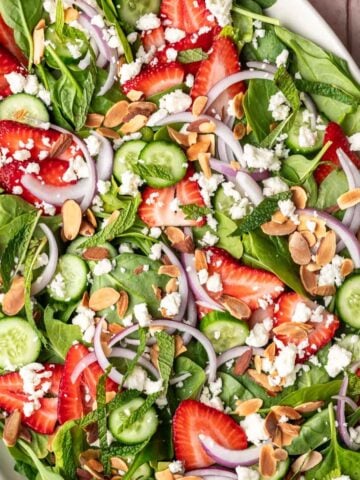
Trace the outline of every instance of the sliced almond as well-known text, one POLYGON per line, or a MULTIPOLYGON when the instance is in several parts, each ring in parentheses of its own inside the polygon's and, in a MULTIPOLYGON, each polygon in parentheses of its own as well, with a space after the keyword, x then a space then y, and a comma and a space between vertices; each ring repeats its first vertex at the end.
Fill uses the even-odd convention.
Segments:
POLYGON ((338 197, 337 202, 337 203, 341 210, 345 210, 349 208, 351 208, 360 203, 360 188, 355 188, 346 192, 338 197))
POLYGON ((187 128, 187 131, 191 132, 191 131, 199 133, 215 133, 216 129, 216 124, 212 121, 205 120, 201 119, 199 119, 189 124, 187 128))
POLYGON ((265 223, 261 226, 262 231, 268 235, 273 236, 285 236, 289 235, 295 231, 296 230, 296 226, 291 220, 287 220, 285 223, 281 224, 276 223, 272 221, 265 223))
POLYGON ((91 260, 98 261, 100 260, 109 258, 109 251, 107 248, 103 247, 96 246, 94 247, 90 247, 85 250, 82 255, 82 257, 86 260, 91 260))
POLYGON ((60 157, 62 153, 63 153, 71 146, 72 142, 72 135, 68 134, 61 133, 55 142, 53 143, 49 152, 49 157, 51 158, 60 157))
POLYGON ((196 249, 195 252, 195 268, 197 272, 198 272, 204 269, 208 271, 208 267, 206 255, 204 251, 202 250, 196 249))
POLYGON ((185 235, 183 231, 178 227, 170 227, 172 226, 165 228, 165 233, 172 245, 173 244, 183 241, 185 239, 185 235))
POLYGON ((97 226, 97 220, 92 210, 88 209, 87 209, 85 213, 85 216, 86 218, 93 227, 96 228, 97 226))
POLYGON ((271 218, 272 222, 274 222, 280 224, 284 224, 289 219, 282 214, 280 210, 273 214, 271 218))
POLYGON ((235 363, 233 369, 233 373, 238 376, 243 374, 247 371, 249 366, 252 359, 252 350, 251 348, 247 350, 245 350, 245 351, 242 355, 235 360, 235 363))
POLYGON ((89 113, 87 116, 85 124, 86 127, 91 128, 96 128, 101 127, 102 124, 105 117, 104 116, 104 115, 96 113, 89 113))
POLYGON ((295 410, 302 414, 306 413, 310 413, 315 411, 322 407, 324 404, 324 402, 322 401, 313 401, 311 402, 306 402, 302 404, 295 407, 294 406, 295 410))
POLYGON ((317 264, 312 262, 310 263, 306 266, 307 270, 309 270, 311 272, 319 272, 321 270, 321 266, 320 266, 317 264))
POLYGON ((331 296, 335 295, 336 291, 336 287, 333 285, 324 285, 322 286, 316 286, 313 290, 312 294, 316 296, 321 296, 325 297, 327 296, 331 296))
POLYGON ((159 276, 160 275, 166 275, 172 277, 177 278, 180 276, 180 272, 179 268, 175 265, 161 265, 158 271, 159 276))
POLYGON ((262 476, 267 477, 271 477, 275 475, 276 471, 276 466, 277 462, 274 456, 274 450, 272 445, 267 444, 262 447, 260 451, 259 464, 259 471, 262 476))
POLYGON ((165 290, 167 294, 173 293, 178 291, 178 280, 175 278, 171 278, 167 283, 165 287, 165 290))
POLYGON ((352 260, 348 258, 345 258, 343 262, 340 269, 341 276, 345 278, 347 276, 353 272, 354 268, 354 264, 352 260))
POLYGON ((301 233, 296 231, 289 237, 289 250, 292 258, 294 262, 298 265, 307 265, 311 260, 311 252, 308 243, 301 233))
POLYGON ((148 118, 144 115, 139 114, 134 117, 128 122, 123 124, 121 128, 120 127, 120 132, 125 135, 137 132, 146 125, 148 118))
POLYGON ((4 426, 3 435, 3 441, 7 447, 14 447, 19 437, 21 428, 21 418, 22 418, 20 410, 15 410, 7 417, 6 417, 4 426))
POLYGON ((307 201, 307 196, 306 192, 302 187, 298 186, 294 186, 290 189, 292 192, 292 200, 295 205, 297 209, 303 209, 306 207, 307 201))
POLYGON ((247 372, 254 381, 264 387, 268 392, 275 393, 279 392, 283 389, 279 386, 274 386, 270 385, 268 377, 264 373, 260 373, 256 372, 256 370, 249 369, 247 372))
POLYGON ((112 306, 117 303, 120 298, 120 293, 114 289, 110 287, 105 287, 96 291, 90 296, 89 303, 90 308, 95 311, 99 311, 112 306))
POLYGON ((150 351, 150 359, 152 364, 157 368, 158 368, 159 349, 159 345, 155 344, 151 346, 150 351))
POLYGON ((69 23, 74 21, 78 19, 79 15, 79 11, 77 9, 70 7, 71 8, 67 8, 64 12, 64 19, 65 23, 69 23))
POLYGON ((10 316, 15 315, 23 308, 25 301, 25 285, 24 278, 20 276, 16 276, 13 280, 11 284, 10 289, 5 293, 2 304, 2 309, 5 314, 10 316))
POLYGON ((199 163, 200 167, 204 174, 205 178, 210 179, 212 175, 210 163, 210 157, 211 157, 210 153, 199 153, 198 158, 199 163))
POLYGON ((241 169, 241 167, 238 161, 232 160, 230 163, 231 168, 235 171, 240 171, 241 169))
MULTIPOLYGON (((284 322, 273 329, 273 332, 277 335, 284 335, 292 337, 295 341, 295 339, 299 342, 307 340, 308 336, 308 331, 306 327, 303 327, 307 324, 302 324, 294 322, 284 322)), ((311 329, 311 325, 307 326, 311 329)))
POLYGON ((233 130, 233 134, 235 139, 238 140, 242 140, 246 135, 246 126, 242 123, 238 123, 234 126, 233 130))
POLYGON ((282 436, 282 446, 287 446, 291 444, 294 438, 298 437, 301 429, 300 425, 295 425, 288 423, 280 423, 277 427, 281 430, 282 436))
POLYGON ((335 231, 329 230, 320 242, 320 245, 317 251, 316 256, 316 263, 321 266, 327 265, 334 258, 336 251, 336 236, 335 231))
POLYGON ((111 467, 117 470, 120 470, 124 472, 128 471, 128 466, 124 460, 118 457, 112 457, 110 460, 111 467))
POLYGON ((148 117, 156 111, 158 107, 155 103, 147 101, 135 101, 137 102, 132 102, 129 106, 129 113, 137 115, 143 115, 147 117, 148 117))
POLYGON ((273 439, 276 433, 278 425, 278 419, 274 412, 270 411, 267 415, 265 419, 264 425, 264 429, 266 433, 269 437, 273 439))
POLYGON ((168 468, 165 470, 163 470, 155 473, 155 479, 158 480, 174 480, 174 476, 173 475, 168 468))
POLYGON ((196 161, 199 159, 199 155, 202 153, 207 153, 210 147, 210 141, 202 140, 204 141, 199 141, 193 144, 187 149, 186 154, 189 161, 196 161))
POLYGON ((176 357, 187 351, 187 349, 184 343, 183 339, 181 335, 175 335, 175 357, 176 357))
POLYGON ((213 134, 200 134, 198 137, 199 141, 210 142, 209 151, 210 152, 212 156, 214 156, 216 151, 216 142, 215 135, 213 134))
POLYGON ((304 472, 305 472, 312 469, 313 468, 321 462, 323 458, 322 454, 319 452, 314 450, 304 454, 300 456, 295 460, 291 466, 292 471, 297 473, 304 472))
POLYGON ((244 92, 240 92, 233 98, 232 105, 235 115, 235 117, 239 120, 241 120, 244 116, 244 109, 243 105, 244 99, 244 92))
POLYGON ((119 133, 109 128, 105 127, 101 127, 96 129, 96 132, 103 136, 103 137, 115 140, 119 139, 120 137, 119 133))
POLYGON ((284 416, 291 420, 298 420, 302 418, 301 414, 294 408, 289 406, 288 406, 276 405, 278 406, 273 406, 271 409, 275 414, 277 417, 279 419, 284 416))
POLYGON ((184 240, 172 244, 172 247, 176 250, 182 253, 193 253, 195 248, 193 240, 191 236, 187 235, 188 236, 185 236, 184 240))
POLYGON ((310 248, 314 247, 317 241, 316 237, 312 232, 305 230, 303 231, 301 231, 301 235, 304 237, 308 244, 310 248))
POLYGON ((63 234, 65 239, 71 241, 75 239, 79 233, 82 221, 82 213, 81 209, 79 205, 76 201, 72 200, 66 200, 62 206, 61 210, 63 225, 63 234))
POLYGON ((298 230, 301 231, 305 230, 314 233, 317 239, 323 238, 326 234, 326 226, 325 222, 321 219, 316 217, 312 217, 307 215, 300 215, 299 217, 299 221, 298 230))
POLYGON ((42 19, 37 25, 34 30, 33 33, 33 50, 34 48, 33 57, 33 61, 35 65, 39 65, 44 57, 45 47, 45 33, 44 29, 45 25, 45 21, 42 19))
POLYGON ((259 355, 255 355, 254 360, 254 364, 256 372, 259 374, 262 372, 262 360, 260 356, 259 355))
POLYGON ((157 286, 156 285, 152 285, 152 289, 156 298, 156 299, 160 301, 162 298, 162 293, 161 289, 157 286))
POLYGON ((305 266, 301 266, 300 269, 300 277, 303 285, 306 291, 312 294, 317 285, 317 274, 311 271, 305 266))
POLYGON ((255 413, 261 408, 263 404, 262 400, 258 398, 253 398, 255 399, 251 399, 243 401, 237 401, 236 404, 235 413, 240 416, 247 416, 251 414, 255 413))
POLYGON ((83 236, 90 237, 95 234, 95 229, 93 225, 91 225, 88 221, 83 219, 80 226, 79 233, 79 234, 83 236))
POLYGON ((268 345, 264 352, 264 357, 270 360, 271 361, 273 361, 276 355, 276 346, 274 342, 273 342, 268 345))
POLYGON ((92 480, 94 479, 99 480, 104 480, 105 477, 99 472, 96 472, 96 471, 92 469, 90 465, 85 464, 83 467, 83 469, 87 471, 91 476, 92 480))
POLYGON ((208 99, 208 97, 206 96, 197 96, 193 102, 192 109, 192 113, 194 116, 198 116, 202 114, 206 106, 208 99))
POLYGON ((90 458, 86 463, 92 470, 98 473, 100 473, 104 471, 103 465, 102 465, 100 461, 94 458, 90 458))
POLYGON ((129 303, 129 298, 127 292, 123 290, 119 292, 119 299, 116 304, 117 313, 120 319, 124 318, 128 309, 129 303))
POLYGON ((113 105, 106 113, 103 124, 104 124, 104 127, 112 128, 116 127, 121 124, 124 120, 129 111, 129 103, 125 100, 121 100, 113 105))
POLYGON ((81 306, 87 308, 89 308, 89 295, 87 291, 86 290, 83 294, 81 301, 81 306))
POLYGON ((249 306, 244 302, 238 298, 227 295, 222 295, 219 301, 231 315, 240 320, 250 318, 252 312, 249 306))
POLYGON ((108 325, 108 329, 111 334, 115 335, 123 331, 125 327, 119 324, 115 323, 111 323, 108 325))
POLYGON ((278 461, 285 461, 288 457, 288 452, 284 449, 280 448, 276 448, 278 449, 274 450, 274 458, 278 461))
POLYGON ((179 132, 176 130, 168 126, 167 128, 170 138, 176 142, 180 145, 184 147, 189 147, 194 144, 195 144, 197 140, 197 136, 198 136, 196 132, 184 133, 179 132))

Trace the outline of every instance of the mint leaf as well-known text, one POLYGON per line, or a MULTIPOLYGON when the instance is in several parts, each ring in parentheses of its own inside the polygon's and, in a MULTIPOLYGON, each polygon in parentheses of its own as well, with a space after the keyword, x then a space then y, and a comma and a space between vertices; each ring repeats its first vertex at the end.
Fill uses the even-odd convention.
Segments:
POLYGON ((359 99, 347 93, 343 90, 332 85, 326 83, 320 82, 315 82, 309 81, 302 79, 296 79, 295 84, 298 90, 308 93, 312 95, 319 95, 324 97, 328 97, 339 102, 356 107, 359 105, 359 99))
POLYGON ((147 338, 147 330, 143 328, 139 328, 138 332, 139 334, 139 339, 140 343, 139 343, 135 357, 129 362, 125 375, 124 374, 122 385, 123 385, 127 378, 131 375, 134 370, 134 369, 137 364, 139 359, 145 351, 147 338))
POLYGON ((109 448, 107 440, 107 419, 106 396, 106 383, 108 375, 108 370, 100 378, 97 387, 96 395, 98 414, 98 434, 100 445, 101 455, 101 459, 104 469, 106 475, 110 473, 110 461, 109 448))
POLYGON ((181 205, 180 207, 183 212, 185 216, 185 219, 196 220, 211 213, 211 208, 204 206, 199 206, 195 204, 189 204, 185 205, 181 205))
POLYGON ((285 200, 289 199, 292 195, 290 191, 286 191, 273 196, 265 198, 253 211, 242 220, 238 228, 235 232, 235 234, 239 234, 256 230, 258 228, 263 224, 271 220, 272 215, 278 210, 278 202, 281 200, 285 200))
POLYGON ((175 346, 174 337, 170 335, 163 331, 156 333, 157 342, 159 347, 159 356, 158 360, 159 366, 159 370, 163 381, 164 393, 166 393, 174 361, 175 355, 175 346))
POLYGON ((133 171, 145 180, 149 178, 157 178, 170 181, 173 181, 174 179, 169 168, 156 165, 147 165, 138 163, 132 166, 133 171))
POLYGON ((204 60, 208 58, 208 54, 205 52, 200 48, 196 48, 194 49, 190 49, 181 51, 178 53, 177 60, 181 63, 187 64, 204 60))
POLYGON ((296 87, 295 83, 293 79, 284 66, 280 66, 276 73, 274 80, 276 85, 282 92, 285 96, 294 111, 299 110, 301 104, 300 99, 299 93, 296 87))
POLYGON ((67 478, 75 478, 76 474, 76 466, 74 458, 73 446, 72 445, 73 441, 71 429, 76 426, 75 421, 68 421, 63 425, 59 428, 53 441, 52 446, 56 461, 56 467, 59 472, 67 478))
POLYGON ((135 455, 140 451, 146 446, 150 439, 148 439, 141 443, 133 445, 112 445, 109 449, 110 458, 111 457, 130 457, 135 455))

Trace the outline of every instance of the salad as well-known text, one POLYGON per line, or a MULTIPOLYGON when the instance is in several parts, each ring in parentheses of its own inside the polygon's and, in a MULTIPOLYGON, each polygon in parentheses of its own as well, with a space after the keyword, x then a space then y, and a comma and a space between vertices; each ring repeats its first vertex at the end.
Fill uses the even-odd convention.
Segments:
POLYGON ((229 480, 360 480, 360 88, 343 60, 289 30, 265 13, 274 0, 16 0, 0 0, 0 434, 19 474, 30 480, 229 480))

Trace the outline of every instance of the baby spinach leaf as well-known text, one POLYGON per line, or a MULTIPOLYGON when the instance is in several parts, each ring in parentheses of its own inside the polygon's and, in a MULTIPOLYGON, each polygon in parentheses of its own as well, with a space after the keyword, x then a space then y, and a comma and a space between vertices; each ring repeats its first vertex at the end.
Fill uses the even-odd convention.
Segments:
POLYGON ((31 459, 38 471, 39 480, 63 480, 63 477, 57 473, 54 472, 50 467, 46 467, 38 458, 28 443, 20 439, 18 441, 19 445, 31 459))
POLYGON ((235 408, 237 400, 247 400, 253 398, 252 394, 237 380, 233 376, 223 372, 220 372, 218 376, 222 379, 222 391, 220 395, 221 400, 228 406, 233 409, 235 408))
POLYGON ((263 8, 268 8, 275 4, 277 0, 256 0, 259 5, 263 8))
POLYGON ((201 206, 200 206, 196 204, 188 204, 186 205, 181 205, 180 207, 184 214, 186 219, 196 220, 206 215, 211 213, 211 209, 209 207, 201 206))
POLYGON ((188 399, 197 399, 206 381, 206 375, 204 369, 190 359, 184 356, 180 356, 175 359, 174 368, 174 377, 178 377, 187 372, 192 375, 182 381, 182 386, 176 385, 174 388, 175 394, 178 400, 180 401, 188 399))
POLYGON ((304 371, 299 376, 297 380, 296 384, 299 389, 306 387, 311 387, 312 385, 319 384, 327 383, 330 379, 328 374, 323 366, 316 366, 308 364, 310 370, 304 371))
POLYGON ((275 33, 274 27, 271 25, 263 24, 261 28, 265 30, 265 36, 262 38, 257 37, 257 46, 252 42, 245 45, 241 54, 243 59, 245 62, 252 61, 259 61, 263 62, 265 59, 271 63, 275 63, 277 58, 282 52, 286 47, 286 46, 281 40, 275 33))
POLYGON ((68 351, 75 341, 82 341, 82 334, 79 326, 70 324, 63 323, 63 322, 54 318, 54 311, 50 306, 46 306, 44 313, 44 323, 47 336, 53 349, 60 358, 65 359, 66 355, 68 351))
POLYGON ((264 148, 273 148, 279 136, 283 133, 287 132, 291 127, 295 119, 296 113, 297 112, 293 112, 284 120, 277 125, 261 143, 260 146, 264 148))
MULTIPOLYGON (((235 5, 254 13, 256 13, 260 15, 262 14, 262 9, 259 4, 254 0, 236 0, 234 3, 235 5)), ((236 13, 233 10, 232 14, 236 13)))
POLYGON ((345 173, 341 170, 335 170, 330 173, 320 185, 318 194, 318 198, 317 207, 320 209, 325 209, 329 207, 337 204, 337 200, 340 195, 344 193, 348 190, 348 184, 347 179, 345 173))
POLYGON ((194 62, 196 62, 204 60, 208 58, 208 54, 205 52, 200 48, 193 48, 195 49, 191 49, 180 51, 178 54, 177 60, 181 63, 186 64, 194 62))
POLYGON ((220 212, 216 212, 215 217, 218 222, 216 234, 219 238, 217 246, 226 250, 233 256, 238 259, 242 257, 243 251, 243 247, 242 242, 240 236, 234 237, 232 236, 237 228, 237 224, 227 216, 220 212))
POLYGON ((96 69, 95 88, 94 93, 91 102, 89 111, 105 115, 108 110, 117 102, 126 98, 121 92, 116 82, 111 89, 102 96, 97 96, 102 86, 105 82, 108 74, 106 70, 98 68, 96 69))
POLYGON ((232 38, 234 42, 236 42, 240 50, 246 43, 252 42, 253 34, 253 22, 251 18, 247 16, 234 12, 233 11, 232 16, 233 23, 232 26, 228 25, 221 30, 220 36, 226 36, 232 38))
POLYGON ((293 79, 284 66, 280 66, 276 72, 274 80, 276 85, 286 98, 294 111, 299 110, 301 104, 300 99, 299 93, 293 79))
POLYGON ((305 387, 291 393, 282 398, 280 403, 283 405, 288 405, 294 407, 303 403, 314 401, 322 400, 326 402, 330 401, 331 397, 338 394, 341 384, 341 380, 334 380, 324 384, 314 385, 309 387, 305 387))
POLYGON ((301 455, 309 451, 317 448, 330 440, 330 429, 329 414, 327 408, 319 412, 316 413, 301 426, 300 436, 294 438, 290 446, 286 448, 290 455, 301 455))

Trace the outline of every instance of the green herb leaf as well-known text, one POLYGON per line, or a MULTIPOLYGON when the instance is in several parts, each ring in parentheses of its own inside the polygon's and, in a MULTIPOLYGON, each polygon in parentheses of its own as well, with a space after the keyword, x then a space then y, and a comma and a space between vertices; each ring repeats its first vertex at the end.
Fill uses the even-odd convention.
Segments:
POLYGON ((106 383, 108 375, 108 372, 105 372, 100 378, 97 386, 96 395, 98 415, 97 423, 98 425, 98 435, 100 444, 101 456, 101 460, 104 467, 104 471, 106 475, 110 473, 110 461, 109 448, 107 438, 107 419, 106 396, 106 383))
POLYGON ((169 181, 173 181, 175 184, 175 181, 170 169, 171 168, 155 165, 148 165, 137 163, 137 164, 132 165, 132 170, 142 178, 146 180, 148 178, 157 178, 169 181))
POLYGON ((359 99, 347 93, 341 89, 333 86, 326 83, 320 82, 313 82, 300 79, 296 79, 295 84, 298 90, 308 93, 312 95, 318 95, 331 98, 339 102, 356 107, 359 105, 359 99))
POLYGON ((297 112, 293 112, 293 113, 275 127, 265 139, 261 142, 260 147, 269 149, 273 148, 279 136, 283 133, 284 133, 290 129, 295 119, 296 113, 297 112))
POLYGON ((314 450, 328 441, 330 437, 330 427, 328 410, 326 409, 318 412, 306 421, 301 427, 300 435, 294 438, 290 446, 286 448, 290 455, 301 455, 311 450, 314 450))
POLYGON ((181 63, 186 64, 200 61, 204 60, 208 58, 208 54, 205 52, 200 48, 196 48, 194 49, 190 49, 181 51, 178 53, 177 60, 181 63))
POLYGON ((109 448, 109 451, 110 457, 130 457, 135 455, 140 451, 148 444, 149 440, 145 440, 144 442, 138 444, 132 445, 116 445, 112 444, 109 448))
POLYGON ((115 6, 111 0, 100 0, 101 6, 107 20, 109 22, 114 25, 121 44, 124 51, 125 58, 128 63, 130 63, 134 60, 131 48, 126 36, 120 24, 120 19, 117 14, 115 6))
POLYGON ((48 339, 54 351, 60 358, 65 359, 67 353, 75 341, 82 342, 82 334, 79 326, 70 324, 63 323, 63 322, 54 318, 54 310, 49 305, 45 308, 44 315, 44 323, 48 339))
POLYGON ((63 480, 63 477, 57 473, 56 473, 49 467, 47 467, 39 460, 29 444, 19 438, 18 443, 22 450, 24 450, 31 459, 35 466, 38 471, 38 475, 40 480, 63 480))
POLYGON ((61 39, 63 32, 65 20, 64 11, 62 0, 57 0, 56 3, 56 12, 55 29, 57 34, 61 39))
POLYGON ((163 390, 165 394, 166 394, 175 356, 175 345, 174 336, 168 334, 164 331, 156 332, 156 337, 159 349, 159 356, 158 361, 160 374, 163 381, 163 390))
POLYGON ((204 206, 200 206, 196 204, 188 204, 186 205, 181 205, 180 207, 184 214, 186 219, 194 220, 198 220, 198 219, 211 213, 211 208, 204 206))
POLYGON ((278 210, 278 202, 282 200, 288 200, 291 196, 291 191, 286 191, 264 199, 253 211, 242 220, 238 228, 234 234, 235 235, 253 231, 260 227, 263 224, 271 220, 272 215, 278 210))
POLYGON ((295 112, 299 110, 301 104, 300 99, 299 93, 297 89, 293 79, 284 66, 280 66, 276 72, 274 80, 276 85, 284 95, 295 112))
POLYGON ((197 399, 206 381, 206 375, 204 369, 197 364, 189 358, 184 356, 180 356, 175 359, 174 368, 174 376, 178 377, 186 373, 192 374, 187 378, 183 380, 181 387, 177 386, 175 390, 175 395, 179 401, 185 400, 190 398, 197 399))
POLYGON ((52 443, 53 451, 55 456, 56 462, 56 466, 58 471, 67 478, 75 478, 76 474, 76 465, 74 457, 73 446, 72 430, 76 425, 75 421, 70 420, 61 426, 58 430, 54 439, 52 443))
POLYGON ((147 330, 143 328, 139 328, 138 332, 139 338, 139 343, 135 357, 130 361, 127 367, 126 372, 123 377, 122 385, 125 385, 124 384, 126 380, 133 372, 137 364, 139 359, 143 354, 145 350, 146 346, 147 338, 147 330))
POLYGON ((287 395, 281 399, 280 404, 283 405, 288 405, 294 407, 307 402, 322 400, 325 402, 331 401, 332 396, 337 395, 341 385, 341 380, 334 380, 325 384, 315 385, 310 387, 306 387, 293 392, 287 395))

